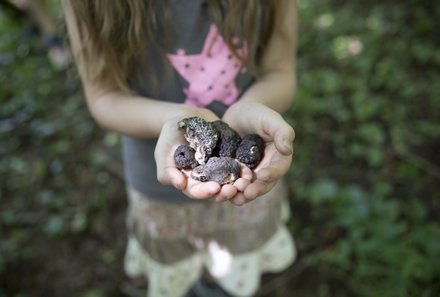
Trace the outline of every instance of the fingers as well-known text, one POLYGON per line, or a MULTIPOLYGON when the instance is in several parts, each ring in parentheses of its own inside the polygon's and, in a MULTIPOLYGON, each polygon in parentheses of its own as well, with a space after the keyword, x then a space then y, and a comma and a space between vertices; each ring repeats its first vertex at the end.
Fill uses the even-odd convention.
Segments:
POLYGON ((272 142, 272 144, 266 146, 265 153, 263 158, 258 166, 255 170, 256 178, 265 182, 270 182, 274 181, 278 179, 288 171, 292 162, 293 156, 292 154, 287 156, 282 154, 277 150, 276 146, 272 142))
POLYGON ((281 170, 281 168, 270 166, 272 167, 269 167, 263 168, 256 173, 256 179, 264 183, 269 183, 274 182, 280 178, 283 174, 285 172, 281 170))
MULTIPOLYGON (((240 206, 253 200, 258 197, 263 195, 270 191, 274 186, 277 180, 277 178, 270 182, 265 182, 258 179, 252 182, 248 180, 240 178, 234 183, 234 187, 238 190, 236 194, 231 198, 228 201, 237 206, 240 206)), ((267 174, 264 171, 263 174, 267 174)))
POLYGON ((245 190, 244 192, 238 192, 235 196, 228 200, 231 203, 237 206, 241 206, 247 203, 252 201, 258 197, 263 195, 270 191, 273 187, 274 187, 275 183, 266 184, 259 181, 254 181, 256 182, 251 183, 245 190))
POLYGON ((276 182, 274 182, 266 183, 259 180, 257 180, 251 184, 247 187, 243 193, 243 194, 248 202, 254 200, 254 199, 267 193, 268 192, 275 186, 276 182))
POLYGON ((155 156, 157 167, 157 178, 160 183, 166 185, 172 185, 180 190, 184 189, 186 186, 186 179, 184 174, 178 169, 175 166, 174 160, 172 156, 171 152, 173 152, 178 145, 174 145, 171 150, 169 154, 158 153, 158 150, 155 151, 155 156))
POLYGON ((157 178, 157 180, 164 185, 171 185, 179 190, 184 192, 185 195, 195 199, 204 199, 213 197, 219 192, 221 188, 219 184, 215 182, 205 182, 203 183, 195 180, 189 177, 189 173, 178 169, 175 164, 172 153, 178 145, 173 146, 169 154, 160 153, 159 147, 160 143, 160 138, 156 149, 157 178))
POLYGON ((293 142, 295 138, 295 133, 293 128, 283 119, 281 115, 273 111, 267 111, 268 115, 264 119, 262 122, 262 129, 269 139, 273 141, 277 149, 281 154, 285 155, 289 155, 293 153, 293 142))
POLYGON ((271 190, 272 190, 276 183, 276 181, 268 183, 263 182, 258 180, 257 180, 253 182, 248 181, 246 187, 245 187, 243 192, 237 192, 236 195, 229 199, 228 201, 233 204, 237 206, 241 206, 247 203, 252 201, 258 197, 263 195, 267 193, 271 190))
POLYGON ((228 201, 233 204, 237 206, 241 206, 245 204, 247 201, 246 197, 242 194, 244 193, 238 193, 238 194, 228 201))
POLYGON ((230 126, 243 134, 255 133, 261 136, 267 142, 274 142, 277 149, 282 155, 291 155, 293 152, 293 142, 295 138, 295 133, 293 129, 283 118, 279 113, 260 103, 252 103, 246 102, 246 112, 243 112, 244 104, 237 103, 230 107, 223 118, 230 126))
POLYGON ((239 192, 243 192, 247 186, 251 183, 251 180, 249 179, 243 178, 239 178, 234 182, 234 186, 239 192))
POLYGON ((240 163, 241 169, 241 178, 248 180, 252 180, 253 178, 253 171, 248 167, 242 163, 240 163))
POLYGON ((256 168, 255 173, 248 168, 242 168, 242 178, 240 178, 233 184, 237 191, 233 197, 226 199, 225 197, 219 198, 215 201, 223 201, 228 200, 235 205, 239 206, 249 202, 260 196, 264 195, 271 190, 279 179, 283 176, 290 166, 291 160, 291 156, 284 156, 277 152, 274 146, 272 148, 265 158, 267 158, 264 162, 260 163, 261 167, 256 168))
POLYGON ((219 193, 215 198, 215 201, 218 202, 222 202, 230 199, 236 195, 238 191, 236 187, 234 185, 228 184, 227 185, 223 185, 219 193))
POLYGON ((237 205, 250 202, 256 198, 265 194, 269 192, 274 187, 276 183, 286 172, 290 166, 291 160, 291 156, 283 156, 277 153, 269 157, 270 159, 267 164, 263 164, 263 167, 258 168, 255 172, 256 177, 252 183, 244 184, 244 186, 240 188, 243 197, 234 199, 233 203, 237 205))
POLYGON ((166 185, 171 185, 178 189, 178 190, 182 190, 186 188, 187 182, 187 180, 185 176, 181 171, 174 167, 166 167, 164 171, 164 173, 160 178, 158 177, 159 182, 160 182, 166 185))
POLYGON ((264 129, 268 134, 273 136, 273 141, 277 150, 282 154, 286 156, 293 154, 293 142, 295 139, 295 132, 291 126, 280 116, 277 121, 273 120, 264 123, 264 129))
POLYGON ((214 201, 219 202, 223 202, 231 199, 236 196, 238 192, 243 192, 250 183, 253 178, 253 171, 243 164, 239 164, 241 165, 241 177, 236 180, 233 184, 226 184, 221 186, 220 190, 217 195, 213 199, 214 201))
POLYGON ((293 153, 293 142, 295 138, 295 133, 292 127, 285 122, 284 123, 284 119, 283 122, 275 132, 273 135, 274 135, 274 142, 277 149, 281 154, 285 155, 289 155, 293 153))
POLYGON ((251 180, 246 178, 240 177, 242 178, 237 179, 233 184, 227 184, 222 186, 221 190, 214 200, 217 202, 223 202, 235 198, 236 196, 241 194, 251 182, 251 180))
POLYGON ((197 199, 204 199, 211 198, 219 193, 221 189, 221 186, 217 183, 212 181, 208 182, 199 182, 192 179, 188 179, 188 185, 184 192, 186 195, 192 198, 197 199))

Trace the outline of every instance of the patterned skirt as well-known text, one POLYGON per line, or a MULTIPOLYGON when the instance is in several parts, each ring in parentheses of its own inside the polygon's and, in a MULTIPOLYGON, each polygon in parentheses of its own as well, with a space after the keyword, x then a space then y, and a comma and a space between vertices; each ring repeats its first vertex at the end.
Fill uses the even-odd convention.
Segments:
POLYGON ((278 184, 271 192, 242 206, 238 207, 228 202, 218 203, 214 202, 187 204, 164 203, 147 197, 133 189, 128 189, 129 202, 127 224, 129 232, 128 243, 125 259, 125 271, 129 277, 145 276, 148 280, 148 297, 157 297, 161 296, 176 297, 184 296, 187 291, 201 276, 205 269, 226 292, 234 296, 253 296, 259 288, 261 274, 267 272, 280 272, 292 264, 296 256, 294 241, 284 223, 288 219, 289 214, 285 188, 278 184))

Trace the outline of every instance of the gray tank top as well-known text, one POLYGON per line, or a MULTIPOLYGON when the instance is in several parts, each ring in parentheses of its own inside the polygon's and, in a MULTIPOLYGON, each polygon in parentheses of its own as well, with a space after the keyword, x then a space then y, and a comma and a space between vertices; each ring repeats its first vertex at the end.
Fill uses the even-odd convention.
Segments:
MULTIPOLYGON (((168 32, 162 32, 172 39, 167 57, 172 67, 172 75, 164 75, 166 65, 154 49, 148 50, 148 59, 152 70, 160 76, 166 77, 154 89, 146 74, 143 80, 133 80, 130 85, 139 95, 166 101, 179 103, 208 108, 221 117, 228 107, 239 99, 242 93, 253 83, 254 79, 237 59, 230 52, 222 36, 218 35, 218 31, 209 13, 209 8, 203 0, 170 0, 170 8, 172 17, 168 32)), ((122 146, 125 176, 127 185, 139 191, 150 198, 172 203, 195 203, 200 201, 189 198, 173 187, 160 184, 157 180, 154 150, 158 139, 144 139, 122 136, 122 146)), ((248 51, 246 47, 237 43, 240 51, 248 51)))

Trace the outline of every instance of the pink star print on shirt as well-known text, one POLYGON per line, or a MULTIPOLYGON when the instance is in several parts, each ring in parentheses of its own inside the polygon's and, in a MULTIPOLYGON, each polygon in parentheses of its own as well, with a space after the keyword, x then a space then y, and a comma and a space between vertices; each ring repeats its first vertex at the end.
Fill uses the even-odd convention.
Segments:
MULTIPOLYGON (((179 49, 176 54, 169 54, 168 57, 171 63, 176 70, 189 84, 188 88, 183 90, 186 96, 185 103, 195 106, 202 107, 206 107, 214 101, 219 101, 228 106, 238 100, 239 92, 235 83, 235 79, 240 71, 245 71, 242 64, 237 58, 233 56, 223 38, 219 33, 216 25, 211 25, 209 32, 205 40, 201 54, 190 55, 186 55, 184 49, 179 49)), ((239 55, 246 55, 246 47, 237 50, 239 55)))

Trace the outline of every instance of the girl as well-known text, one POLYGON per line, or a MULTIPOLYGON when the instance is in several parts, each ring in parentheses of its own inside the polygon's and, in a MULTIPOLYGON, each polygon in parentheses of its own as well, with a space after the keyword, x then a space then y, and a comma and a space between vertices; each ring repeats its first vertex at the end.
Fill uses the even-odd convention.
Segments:
POLYGON ((294 261, 295 251, 293 241, 283 223, 286 218, 285 192, 280 179, 288 169, 292 160, 294 131, 279 114, 289 109, 295 90, 295 65, 297 10, 295 0, 170 0, 166 1, 142 0, 62 0, 73 52, 81 77, 89 109, 95 120, 104 127, 121 133, 125 173, 129 200, 127 223, 130 232, 124 269, 130 277, 144 276, 149 279, 148 296, 251 296, 257 291, 261 273, 281 271, 294 261), (215 182, 197 182, 175 167, 173 153, 176 147, 185 142, 177 128, 177 121, 190 116, 198 116, 210 121, 221 119, 242 135, 257 132, 266 142, 264 158, 252 174, 245 174, 232 184, 221 186, 215 182))

